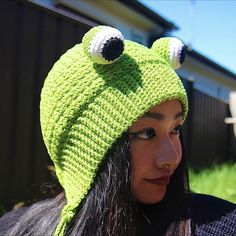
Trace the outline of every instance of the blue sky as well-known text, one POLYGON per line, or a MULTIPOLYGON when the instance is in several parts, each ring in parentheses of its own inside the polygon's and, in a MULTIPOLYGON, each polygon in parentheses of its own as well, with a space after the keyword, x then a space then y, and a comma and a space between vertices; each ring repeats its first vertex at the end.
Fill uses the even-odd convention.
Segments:
POLYGON ((140 0, 140 2, 144 4, 154 11, 156 12, 169 21, 173 22, 180 29, 171 34, 180 38, 188 45, 192 45, 193 49, 236 74, 236 1, 234 0, 229 1, 223 0, 213 1, 215 0, 140 0))

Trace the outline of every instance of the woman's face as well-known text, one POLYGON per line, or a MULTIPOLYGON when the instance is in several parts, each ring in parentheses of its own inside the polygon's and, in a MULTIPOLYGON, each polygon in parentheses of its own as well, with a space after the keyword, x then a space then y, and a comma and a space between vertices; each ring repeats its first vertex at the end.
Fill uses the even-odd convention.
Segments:
POLYGON ((179 131, 183 122, 182 117, 182 112, 183 112, 180 101, 175 100, 171 100, 155 106, 151 109, 142 117, 131 126, 129 130, 129 136, 131 144, 132 168, 132 191, 135 199, 140 202, 148 204, 158 203, 163 199, 166 193, 167 186, 173 173, 181 161, 182 151, 179 136, 179 131))

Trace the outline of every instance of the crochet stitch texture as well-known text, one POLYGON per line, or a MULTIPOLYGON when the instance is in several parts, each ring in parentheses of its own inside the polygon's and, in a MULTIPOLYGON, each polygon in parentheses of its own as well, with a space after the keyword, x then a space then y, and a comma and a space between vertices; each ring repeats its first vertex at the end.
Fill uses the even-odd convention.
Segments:
POLYGON ((140 117, 153 106, 172 99, 178 99, 182 103, 184 111, 183 119, 187 116, 188 106, 186 92, 180 79, 171 66, 171 38, 164 38, 156 41, 151 49, 134 42, 126 40, 124 42, 124 51, 121 56, 112 63, 106 64, 97 64, 89 54, 90 45, 97 33, 101 34, 102 30, 107 29, 104 25, 94 28, 85 35, 82 43, 76 45, 65 53, 55 64, 47 76, 41 93, 40 114, 43 137, 50 156, 54 163, 57 176, 65 191, 68 204, 62 209, 61 220, 54 235, 63 235, 67 224, 73 218, 76 209, 89 191, 96 176, 99 167, 107 153, 117 139, 140 117))

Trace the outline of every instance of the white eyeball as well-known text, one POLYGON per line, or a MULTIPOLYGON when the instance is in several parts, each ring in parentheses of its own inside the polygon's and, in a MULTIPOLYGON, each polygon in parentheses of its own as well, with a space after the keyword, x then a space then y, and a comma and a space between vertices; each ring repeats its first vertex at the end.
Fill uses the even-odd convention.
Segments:
POLYGON ((184 62, 185 56, 185 47, 181 40, 180 40, 177 38, 172 38, 170 44, 170 62, 173 69, 177 69, 181 67, 182 63, 184 62))
POLYGON ((114 28, 108 26, 104 26, 100 31, 96 33, 90 43, 88 48, 88 52, 90 56, 93 61, 99 64, 110 64, 114 62, 116 60, 122 55, 124 48, 124 38, 120 31, 114 28))

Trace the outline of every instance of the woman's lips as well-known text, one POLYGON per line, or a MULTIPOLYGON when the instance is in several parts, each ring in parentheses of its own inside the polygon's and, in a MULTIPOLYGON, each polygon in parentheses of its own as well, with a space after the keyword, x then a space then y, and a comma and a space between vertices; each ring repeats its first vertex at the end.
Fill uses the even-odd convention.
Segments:
POLYGON ((145 179, 146 181, 152 184, 159 185, 163 185, 165 186, 169 184, 170 176, 162 176, 162 177, 154 179, 145 179))

